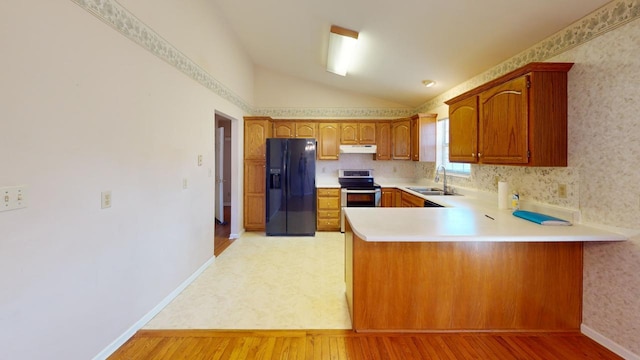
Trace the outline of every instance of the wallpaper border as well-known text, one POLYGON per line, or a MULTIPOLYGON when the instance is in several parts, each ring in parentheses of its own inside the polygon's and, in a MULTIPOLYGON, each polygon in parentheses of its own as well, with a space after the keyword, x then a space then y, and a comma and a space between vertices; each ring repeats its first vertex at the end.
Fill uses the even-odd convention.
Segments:
POLYGON ((584 43, 640 17, 640 0, 623 0, 613 1, 539 43, 481 74, 431 99, 415 109, 407 108, 253 108, 244 100, 204 70, 125 8, 115 0, 70 0, 78 5, 131 40, 224 99, 230 102, 249 114, 285 118, 373 118, 407 117, 414 114, 428 111, 443 104, 446 100, 520 67, 530 62, 543 61, 584 43))
POLYGON ((151 53, 210 90, 214 93, 248 113, 252 113, 252 108, 240 97, 211 75, 144 23, 115 0, 70 0, 84 9, 134 42, 146 49, 151 53))

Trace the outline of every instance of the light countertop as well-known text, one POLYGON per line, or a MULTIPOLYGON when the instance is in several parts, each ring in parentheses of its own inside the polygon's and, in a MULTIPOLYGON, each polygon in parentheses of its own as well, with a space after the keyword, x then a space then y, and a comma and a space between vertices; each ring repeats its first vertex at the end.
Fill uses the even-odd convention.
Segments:
POLYGON ((398 188, 445 206, 441 208, 372 208, 354 207, 345 209, 346 216, 357 236, 366 241, 443 242, 457 241, 534 242, 613 241, 623 241, 628 239, 626 235, 594 227, 578 224, 570 226, 544 226, 513 216, 511 210, 500 210, 494 204, 483 201, 475 196, 422 196, 405 188, 412 184, 384 185, 398 188))
POLYGON ((340 185, 337 177, 316 177, 316 188, 340 188, 340 185))

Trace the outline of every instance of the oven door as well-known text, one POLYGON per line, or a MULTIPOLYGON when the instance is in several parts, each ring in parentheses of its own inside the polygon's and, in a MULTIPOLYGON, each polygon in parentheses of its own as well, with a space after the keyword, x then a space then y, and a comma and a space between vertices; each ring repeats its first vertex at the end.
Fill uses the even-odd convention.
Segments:
POLYGON ((381 189, 359 190, 352 190, 344 188, 341 191, 341 232, 345 232, 345 220, 344 207, 379 207, 381 204, 381 189))

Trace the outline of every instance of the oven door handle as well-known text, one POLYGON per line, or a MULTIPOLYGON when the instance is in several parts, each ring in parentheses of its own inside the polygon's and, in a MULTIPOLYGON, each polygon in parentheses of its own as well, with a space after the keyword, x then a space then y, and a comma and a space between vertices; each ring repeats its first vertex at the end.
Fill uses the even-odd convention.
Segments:
POLYGON ((347 188, 346 193, 359 193, 368 194, 372 193, 381 192, 381 190, 380 189, 372 190, 348 190, 347 188))

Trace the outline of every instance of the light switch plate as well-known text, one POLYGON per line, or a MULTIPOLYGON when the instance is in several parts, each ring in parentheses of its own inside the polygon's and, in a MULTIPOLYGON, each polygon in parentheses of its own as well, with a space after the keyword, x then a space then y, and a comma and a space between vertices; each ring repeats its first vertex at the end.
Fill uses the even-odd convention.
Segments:
POLYGON ((24 184, 19 186, 15 186, 5 187, 0 188, 0 211, 6 211, 18 209, 27 207, 27 188, 24 184))
POLYGON ((198 166, 202 166, 203 164, 203 155, 198 155, 197 160, 197 164, 198 166))

